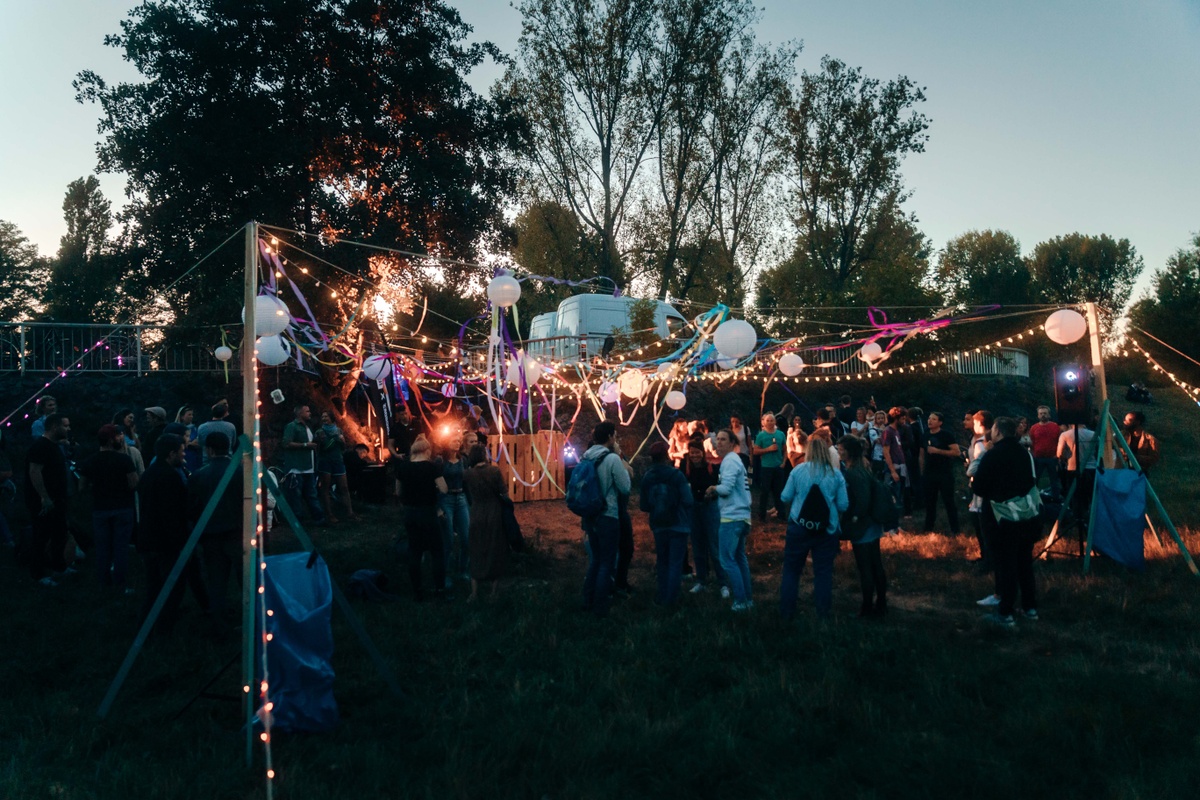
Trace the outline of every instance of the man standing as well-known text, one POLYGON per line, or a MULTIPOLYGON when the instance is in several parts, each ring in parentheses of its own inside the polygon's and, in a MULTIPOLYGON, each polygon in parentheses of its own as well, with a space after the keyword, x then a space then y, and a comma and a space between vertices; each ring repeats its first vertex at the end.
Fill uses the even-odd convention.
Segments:
POLYGON ((285 492, 287 500, 294 514, 299 515, 302 495, 308 507, 310 524, 325 525, 325 520, 318 497, 315 464, 315 456, 318 445, 308 424, 311 417, 310 406, 300 403, 294 409, 294 420, 285 427, 282 441, 283 451, 283 465, 287 473, 285 479, 285 492))
POLYGON ((206 437, 212 432, 219 432, 227 437, 227 441, 231 444, 237 440, 237 429, 229 420, 230 410, 228 400, 222 399, 211 407, 211 419, 201 424, 197 429, 196 440, 203 454, 202 465, 207 463, 207 453, 204 449, 206 437))
POLYGON ((923 478, 922 452, 924 448, 928 431, 924 421, 925 415, 921 407, 909 407, 907 411, 907 424, 910 431, 910 436, 906 441, 906 463, 908 467, 909 493, 909 502, 912 509, 920 508, 924 502, 925 495, 924 491, 923 478))
POLYGON ((1038 422, 1031 426, 1029 433, 1032 444, 1031 450, 1035 463, 1039 485, 1044 474, 1048 474, 1053 502, 1060 502, 1062 495, 1057 448, 1061 430, 1059 425, 1051 420, 1050 408, 1044 404, 1037 408, 1038 422))
POLYGON ((766 522, 768 506, 774 508, 780 521, 786 518, 780 497, 784 484, 783 458, 786 450, 786 434, 777 429, 775 415, 768 412, 761 417, 762 430, 756 435, 752 453, 760 458, 759 495, 758 517, 760 522, 766 522))
POLYGON ((134 589, 126 587, 127 579, 128 551, 135 525, 135 500, 134 491, 138 482, 138 475, 133 461, 125 452, 124 436, 116 426, 110 424, 100 427, 98 434, 101 451, 80 464, 79 470, 86 484, 92 487, 93 526, 96 549, 97 576, 101 586, 112 586, 130 595, 134 589))
POLYGON ((928 417, 928 430, 920 454, 921 471, 923 476, 925 511, 924 533, 933 530, 936 519, 937 501, 939 494, 945 506, 951 535, 956 536, 959 531, 958 519, 954 489, 954 475, 961 462, 961 450, 952 433, 944 428, 945 414, 935 410, 928 417))
POLYGON ((141 440, 147 452, 152 453, 156 452, 155 443, 160 435, 164 434, 167 421, 167 413, 163 407, 146 407, 144 415, 148 430, 141 440))
POLYGON ((670 606, 676 602, 680 593, 683 566, 691 524, 693 498, 688 479, 669 462, 667 444, 660 441, 650 446, 651 466, 642 479, 639 495, 640 509, 649 513, 649 522, 655 542, 656 551, 657 605, 670 606))
POLYGON ((45 587, 58 586, 47 571, 68 572, 64 553, 68 537, 67 518, 68 487, 67 462, 60 445, 69 439, 70 432, 69 418, 53 413, 45 418, 42 433, 29 448, 26 459, 24 497, 26 506, 32 521, 32 534, 28 561, 32 577, 45 587))
POLYGON ((1145 415, 1140 411, 1131 411, 1125 415, 1123 422, 1124 436, 1143 472, 1147 472, 1159 462, 1160 456, 1156 437, 1144 431, 1145 415))
POLYGON ((55 397, 47 395, 43 395, 37 402, 36 409, 39 416, 33 423, 31 427, 31 434, 35 439, 44 435, 46 418, 50 415, 57 413, 57 402, 55 397))
POLYGON ((593 432, 592 444, 583 455, 583 460, 595 461, 596 474, 600 489, 605 499, 605 510, 593 518, 585 518, 582 523, 588 541, 590 560, 583 588, 583 607, 600 618, 607 615, 611 602, 620 531, 618 504, 631 490, 632 468, 620 458, 615 426, 613 422, 605 421, 598 424, 593 432))
POLYGON ((720 460, 719 483, 706 491, 706 497, 718 499, 720 522, 718 532, 720 560, 734 598, 732 609, 741 612, 753 607, 751 592, 751 577, 745 550, 745 542, 750 529, 751 501, 746 470, 740 457, 734 450, 735 438, 731 431, 724 429, 717 433, 715 447, 720 460))
MULTIPOLYGON (((203 560, 212 610, 219 623, 223 611, 231 572, 238 574, 242 557, 242 468, 239 461, 232 478, 219 498, 201 534, 203 560)), ((205 446, 207 461, 188 481, 188 518, 192 525, 198 523, 225 472, 230 468, 229 441, 222 432, 213 432, 207 437, 205 446)))

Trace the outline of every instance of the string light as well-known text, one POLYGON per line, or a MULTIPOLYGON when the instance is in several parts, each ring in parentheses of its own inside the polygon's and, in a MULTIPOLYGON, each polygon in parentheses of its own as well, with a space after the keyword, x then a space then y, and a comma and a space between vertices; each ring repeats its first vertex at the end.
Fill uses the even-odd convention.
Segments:
POLYGON ((1200 406, 1200 387, 1194 386, 1176 377, 1175 373, 1170 372, 1160 365, 1137 341, 1130 338, 1129 342, 1135 351, 1141 354, 1154 371, 1164 375, 1183 391, 1195 402, 1200 406))

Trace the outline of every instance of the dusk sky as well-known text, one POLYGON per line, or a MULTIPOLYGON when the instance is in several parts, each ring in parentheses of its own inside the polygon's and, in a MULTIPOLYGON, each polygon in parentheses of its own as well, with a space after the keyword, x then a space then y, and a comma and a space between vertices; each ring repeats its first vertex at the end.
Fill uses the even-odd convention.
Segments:
MULTIPOLYGON (((998 228, 1014 233, 1026 254, 1041 240, 1076 231, 1129 239, 1146 261, 1146 277, 1200 229, 1200 0, 1017 0, 999 3, 863 0, 828 2, 766 0, 759 41, 803 40, 798 70, 815 70, 823 54, 833 55, 881 80, 905 74, 927 89, 923 111, 931 120, 927 152, 909 157, 903 170, 921 228, 940 249, 950 238, 971 229, 998 228)), ((94 172, 98 108, 75 103, 70 81, 80 69, 93 69, 110 83, 138 76, 103 39, 134 4, 129 0, 0 0, 0 104, 6 120, 0 128, 0 219, 14 222, 43 254, 52 256, 65 229, 60 205, 68 181, 94 172)), ((513 52, 520 27, 519 14, 504 0, 453 1, 477 35, 513 52)), ((101 187, 115 206, 123 202, 123 177, 103 174, 101 187)), ((495 74, 474 76, 483 87, 495 74)))

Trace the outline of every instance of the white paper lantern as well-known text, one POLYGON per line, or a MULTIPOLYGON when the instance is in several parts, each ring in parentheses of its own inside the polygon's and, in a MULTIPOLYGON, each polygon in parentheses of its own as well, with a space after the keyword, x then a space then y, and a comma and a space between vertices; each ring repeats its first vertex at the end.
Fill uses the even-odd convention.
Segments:
POLYGON ((876 342, 872 341, 862 346, 859 353, 859 357, 864 361, 869 363, 873 362, 881 357, 883 353, 882 347, 876 342))
POLYGON ((487 287, 487 295, 492 304, 501 308, 508 308, 515 304, 521 296, 521 287, 519 282, 509 274, 503 273, 493 278, 487 287))
POLYGON ((1087 321, 1082 315, 1071 309, 1060 309, 1049 316, 1045 324, 1045 331, 1048 337, 1054 342, 1061 345, 1067 345, 1079 341, 1087 332, 1087 321))
MULTIPOLYGON (((274 295, 263 294, 256 297, 255 304, 255 327, 256 335, 260 337, 277 335, 286 331, 292 319, 285 303, 274 295)), ((242 316, 243 324, 245 321, 245 309, 243 309, 242 316)))
POLYGON ((290 346, 281 336, 273 335, 259 338, 256 343, 257 358, 263 364, 269 366, 277 366, 287 361, 290 355, 290 346))
POLYGON ((676 369, 676 365, 669 362, 666 362, 659 364, 656 370, 656 375, 664 379, 668 379, 674 376, 676 369))
POLYGON ((789 377, 793 377, 799 374, 804 368, 805 364, 802 358, 798 355, 794 353, 786 353, 779 359, 778 366, 780 372, 784 375, 789 377))
POLYGON ((392 364, 389 357, 385 355, 372 355, 363 360, 362 373, 367 379, 375 381, 388 376, 392 371, 392 364))
POLYGON ((717 359, 715 363, 722 370, 733 370, 737 365, 738 358, 727 358, 723 357, 717 359))
POLYGON ((605 381, 600 386, 597 393, 600 400, 604 403, 616 403, 619 398, 620 391, 616 383, 605 381))
POLYGON ((640 398, 646 387, 646 382, 644 377, 641 372, 634 370, 629 370, 621 374, 619 381, 619 390, 621 395, 634 399, 640 398))
POLYGON ((714 345, 722 357, 729 359, 740 359, 753 352, 757 341, 757 335, 753 326, 744 320, 730 319, 718 326, 713 338, 714 345))
POLYGON ((682 391, 676 390, 672 390, 666 394, 664 401, 667 406, 673 410, 677 411, 683 408, 686 404, 687 400, 686 396, 682 391))
POLYGON ((457 392, 456 386, 453 382, 448 382, 441 387, 441 393, 444 397, 449 398, 455 397, 457 392))
POLYGON ((227 362, 233 357, 233 350, 227 346, 223 345, 217 347, 214 352, 214 357, 220 362, 227 362))

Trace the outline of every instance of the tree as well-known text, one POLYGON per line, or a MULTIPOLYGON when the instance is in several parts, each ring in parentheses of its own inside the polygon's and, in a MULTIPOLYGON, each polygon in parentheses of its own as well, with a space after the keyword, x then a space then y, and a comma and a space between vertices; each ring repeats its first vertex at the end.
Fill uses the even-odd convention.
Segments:
POLYGON ((1097 304, 1102 329, 1109 332, 1128 302, 1135 283, 1144 266, 1142 259, 1127 239, 1116 240, 1106 235, 1088 236, 1076 232, 1037 244, 1027 261, 1037 293, 1046 301, 1056 303, 1079 303, 1090 301, 1097 304))
POLYGON ((48 276, 48 261, 38 255, 37 247, 25 237, 14 223, 0 220, 0 321, 29 321, 39 315, 42 309, 41 299, 48 276))
POLYGON ((799 96, 793 99, 787 115, 787 141, 790 163, 789 176, 796 188, 792 206, 794 222, 817 284, 833 298, 845 296, 863 266, 875 260, 892 221, 900 218, 899 207, 907 197, 901 184, 900 164, 906 154, 924 152, 928 119, 914 108, 926 99, 923 91, 904 75, 886 83, 863 76, 862 72, 828 56, 822 59, 820 72, 802 74, 799 96))
MULTIPOLYGON (((520 142, 520 123, 503 102, 484 99, 471 90, 464 76, 487 56, 499 57, 494 45, 464 45, 470 29, 442 0, 288 0, 150 0, 135 8, 106 44, 121 49, 145 80, 110 86, 95 72, 82 72, 75 83, 80 101, 98 103, 101 110, 99 160, 102 171, 126 173, 128 252, 145 286, 164 287, 251 218, 325 237, 310 247, 329 257, 328 241, 340 237, 452 257, 470 257, 482 233, 498 223, 502 200, 516 185, 505 155, 520 142)), ((178 314, 204 319, 225 318, 241 304, 239 285, 228 277, 240 270, 241 249, 233 246, 211 258, 168 298, 178 314)), ((338 263, 361 274, 371 269, 366 252, 340 250, 338 263)), ((328 301, 320 298, 321 313, 332 313, 328 301)))
MULTIPOLYGON (((1178 249, 1167 261, 1165 268, 1156 271, 1152 278, 1152 290, 1134 304, 1129 313, 1131 326, 1140 328, 1165 341, 1192 359, 1200 360, 1200 319, 1195 312, 1200 306, 1200 232, 1193 235, 1190 247, 1178 249)), ((1176 355, 1152 340, 1148 340, 1138 330, 1132 330, 1131 335, 1147 348, 1161 364, 1170 369, 1192 377, 1184 379, 1193 384, 1200 382, 1200 369, 1186 359, 1176 355)))
POLYGON ((56 321, 73 323, 111 320, 117 305, 116 295, 121 279, 121 261, 111 250, 108 237, 113 221, 110 203, 101 192, 99 182, 93 175, 70 182, 62 205, 68 232, 61 238, 59 252, 52 266, 46 293, 46 315, 56 321))
POLYGON ((950 240, 940 254, 935 275, 935 288, 941 295, 946 305, 966 308, 989 304, 1016 305, 1030 302, 1031 276, 1021 255, 1019 242, 1007 231, 984 230, 970 231, 950 240))
MULTIPOLYGON (((515 224, 515 244, 511 253, 515 262, 526 272, 565 281, 581 281, 594 276, 595 243, 588 235, 571 209, 550 200, 531 204, 516 217, 515 224)), ((521 319, 526 330, 535 315, 556 310, 560 302, 578 291, 568 285, 545 281, 532 280, 523 283, 521 319)))

